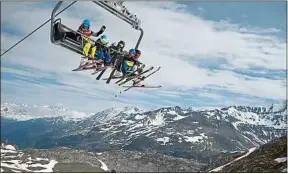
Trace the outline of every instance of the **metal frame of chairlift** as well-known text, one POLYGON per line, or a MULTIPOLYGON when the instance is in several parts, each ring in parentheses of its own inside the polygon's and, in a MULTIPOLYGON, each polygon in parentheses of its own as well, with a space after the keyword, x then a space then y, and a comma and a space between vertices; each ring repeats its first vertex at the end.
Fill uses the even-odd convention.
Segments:
MULTIPOLYGON (((83 36, 82 34, 66 26, 61 23, 61 18, 59 18, 55 20, 55 14, 60 7, 62 5, 63 1, 59 1, 54 8, 51 15, 50 41, 54 44, 59 45, 75 52, 82 55, 83 44, 83 40, 82 39, 82 43, 80 43, 68 37, 66 37, 67 32, 71 32, 75 34, 77 33, 83 36)), ((136 44, 135 49, 138 49, 144 33, 143 29, 139 26, 141 21, 135 17, 135 14, 133 17, 135 18, 132 18, 132 13, 130 16, 125 13, 127 11, 120 11, 114 8, 109 2, 105 1, 91 1, 93 2, 121 19, 131 25, 133 29, 140 30, 141 33, 139 38, 136 44)), ((71 3, 75 3, 77 1, 75 1, 71 3)), ((91 41, 95 42, 95 41, 91 39, 91 41)))

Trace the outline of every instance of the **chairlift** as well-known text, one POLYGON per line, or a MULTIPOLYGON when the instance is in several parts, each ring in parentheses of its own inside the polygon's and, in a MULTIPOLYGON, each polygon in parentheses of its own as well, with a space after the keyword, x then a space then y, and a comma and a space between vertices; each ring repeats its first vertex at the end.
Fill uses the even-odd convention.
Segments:
MULTIPOLYGON (((63 1, 59 1, 54 8, 51 15, 50 39, 53 44, 61 46, 77 53, 83 56, 82 52, 84 45, 83 39, 85 35, 72 29, 66 26, 61 22, 61 18, 55 19, 55 14, 60 7, 63 1), (76 37, 77 35, 81 36, 82 41, 77 41, 76 37)), ((140 31, 140 35, 134 49, 138 49, 144 33, 143 29, 140 26, 141 22, 136 15, 129 12, 127 8, 123 4, 124 1, 117 2, 101 1, 91 1, 93 2, 106 10, 112 14, 116 16, 130 25, 135 29, 140 31)), ((152 72, 149 75, 145 76, 143 72, 149 72, 146 70, 142 72, 141 80, 138 79, 137 84, 136 83, 128 87, 124 92, 134 87, 139 87, 140 82, 160 70, 160 66, 158 69, 152 72)), ((112 61, 114 66, 112 67, 117 67, 121 64, 123 57, 118 55, 120 55, 124 54, 116 50, 112 50, 120 53, 113 57, 112 61)), ((113 68, 106 82, 109 83, 113 75, 117 68, 113 68)), ((107 68, 101 69, 101 73, 97 77, 96 79, 99 80, 107 68)), ((135 78, 132 78, 129 80, 124 77, 122 80, 126 79, 123 84, 135 78)), ((141 85, 142 88, 149 88, 148 87, 141 85)), ((95 42, 94 40, 90 38, 91 42, 95 42)), ((146 66, 143 64, 142 69, 146 66)), ((74 0, 73 4, 76 2, 74 0)), ((94 71, 93 75, 96 73, 94 71)), ((157 86, 158 88, 162 86, 157 86)), ((100 71, 95 71, 98 72, 100 71)), ((157 87, 152 87, 155 88, 157 87)))
MULTIPOLYGON (((82 36, 81 38, 84 38, 83 37, 83 34, 72 29, 62 24, 61 18, 59 18, 55 19, 55 15, 57 11, 60 7, 62 5, 63 1, 59 1, 54 8, 51 15, 50 39, 53 44, 62 46, 63 47, 82 55, 83 45, 84 47, 83 40, 83 39, 79 43, 79 41, 78 41, 73 37, 77 35, 77 34, 82 36)), ((116 3, 105 1, 91 1, 93 2, 124 21, 131 25, 133 29, 140 30, 141 33, 136 44, 135 49, 138 49, 144 33, 143 29, 140 26, 141 21, 135 15, 131 13, 124 7, 122 3, 116 3)), ((93 42, 95 42, 95 40, 91 39, 89 39, 93 42)), ((71 3, 75 3, 77 1, 75 1, 71 3)))

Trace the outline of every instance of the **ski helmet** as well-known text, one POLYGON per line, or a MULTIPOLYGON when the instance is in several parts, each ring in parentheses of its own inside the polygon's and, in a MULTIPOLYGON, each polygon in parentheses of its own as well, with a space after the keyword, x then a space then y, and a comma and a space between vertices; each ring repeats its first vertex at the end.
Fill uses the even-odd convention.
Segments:
POLYGON ((141 53, 141 51, 137 49, 135 54, 135 58, 138 59, 140 57, 141 53))
POLYGON ((83 22, 83 26, 86 27, 88 27, 89 29, 90 25, 90 20, 89 19, 85 19, 83 22))
POLYGON ((137 54, 141 55, 141 51, 137 49, 136 51, 136 55, 137 54))
POLYGON ((123 48, 125 47, 125 43, 122 39, 121 41, 119 41, 117 45, 118 47, 123 48))
POLYGON ((101 43, 106 44, 108 44, 109 41, 107 35, 103 35, 100 37, 101 43))
POLYGON ((132 54, 130 55, 135 56, 136 52, 136 50, 132 48, 132 49, 129 50, 129 54, 132 54))

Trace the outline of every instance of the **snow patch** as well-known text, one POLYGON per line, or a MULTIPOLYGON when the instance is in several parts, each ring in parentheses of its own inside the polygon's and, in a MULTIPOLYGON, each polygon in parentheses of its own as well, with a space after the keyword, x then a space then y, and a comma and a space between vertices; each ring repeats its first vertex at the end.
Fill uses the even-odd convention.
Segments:
POLYGON ((265 142, 259 139, 258 136, 257 137, 254 133, 246 131, 244 133, 251 135, 252 135, 257 142, 264 144, 265 142))
POLYGON ((188 116, 181 116, 177 114, 178 115, 174 118, 172 119, 175 121, 180 120, 187 117, 188 116))
POLYGON ((157 138, 156 141, 160 141, 164 143, 160 145, 164 145, 169 142, 170 138, 168 137, 164 137, 162 138, 157 138))
POLYGON ((97 159, 101 164, 101 169, 103 169, 105 171, 109 171, 109 169, 106 164, 99 159, 97 157, 97 159))
POLYGON ((188 142, 195 143, 196 142, 200 142, 205 138, 209 138, 204 134, 206 133, 201 133, 200 136, 195 136, 191 137, 185 136, 184 137, 187 143, 188 142))
POLYGON ((135 122, 136 121, 128 120, 127 119, 127 123, 130 124, 134 124, 135 122))
POLYGON ((4 148, 11 150, 16 151, 16 148, 14 146, 10 145, 3 146, 6 147, 4 148))
POLYGON ((183 110, 185 111, 181 111, 185 114, 189 113, 189 111, 187 111, 183 110))
POLYGON ((166 124, 165 123, 164 116, 163 115, 165 114, 161 113, 157 113, 155 117, 155 118, 150 120, 152 125, 158 126, 166 124))
POLYGON ((18 153, 16 151, 12 150, 1 149, 1 154, 8 153, 18 153))
POLYGON ((239 131, 238 126, 240 124, 244 122, 241 121, 236 121, 238 122, 233 122, 232 125, 233 125, 235 129, 239 131))
POLYGON ((135 117, 136 120, 140 120, 145 118, 146 117, 148 116, 144 115, 137 114, 135 117))
POLYGON ((166 113, 173 115, 179 115, 175 112, 177 111, 171 110, 166 113))
POLYGON ((45 172, 43 173, 53 172, 54 165, 55 166, 58 162, 56 160, 52 160, 47 164, 32 164, 28 167, 41 167, 46 169, 38 170, 34 170, 34 172, 45 172))
MULTIPOLYGON (((11 145, 4 145, 2 142, 1 147, 1 167, 3 167, 10 168, 8 169, 13 170, 16 172, 23 172, 21 171, 28 172, 45 172, 45 173, 49 172, 53 172, 54 165, 58 163, 58 162, 54 160, 50 160, 46 158, 35 158, 27 157, 29 158, 22 160, 21 158, 20 160, 10 159, 8 158, 14 158, 18 156, 22 157, 21 156, 24 154, 20 151, 17 151, 15 147, 11 145), (31 170, 27 168, 29 167, 39 167, 44 168, 41 170, 31 170), (7 153, 13 153, 18 155, 16 156, 7 155, 7 153), (44 162, 47 164, 42 164, 44 162)), ((4 170, 1 168, 1 172, 2 171, 4 170)))
POLYGON ((283 157, 281 158, 277 158, 273 160, 277 162, 279 163, 286 162, 287 161, 287 157, 283 157))
POLYGON ((141 111, 139 109, 132 106, 126 106, 125 108, 124 106, 123 113, 130 115, 131 114, 139 113, 141 111))
POLYGON ((128 131, 130 131, 137 128, 143 127, 143 124, 139 123, 135 125, 127 130, 128 131))
POLYGON ((54 160, 49 161, 49 163, 47 164, 35 163, 37 161, 33 161, 34 163, 29 165, 23 161, 17 160, 8 160, 10 161, 1 160, 1 167, 5 167, 10 169, 21 170, 19 171, 36 172, 53 172, 53 167, 54 169, 55 164, 59 163, 58 162, 54 160), (45 169, 39 170, 33 170, 33 171, 28 169, 28 167, 41 167, 45 169))
POLYGON ((268 133, 264 130, 262 130, 265 136, 268 136, 268 133))

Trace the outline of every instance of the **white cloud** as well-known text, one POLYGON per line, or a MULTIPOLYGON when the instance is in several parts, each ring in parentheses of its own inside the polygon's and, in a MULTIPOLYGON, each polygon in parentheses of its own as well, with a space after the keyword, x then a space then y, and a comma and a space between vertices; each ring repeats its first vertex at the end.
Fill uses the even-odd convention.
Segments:
MULTIPOLYGON (((135 104, 139 103, 142 107, 148 103, 141 98, 158 99, 157 104, 172 102, 179 92, 172 93, 176 90, 191 90, 211 86, 217 86, 228 91, 245 95, 275 99, 284 99, 286 87, 283 80, 272 80, 265 78, 252 78, 248 81, 246 76, 228 71, 235 69, 246 69, 258 67, 274 70, 281 70, 286 69, 286 44, 280 39, 274 36, 261 35, 261 33, 277 32, 279 29, 264 29, 256 27, 250 27, 246 28, 237 24, 232 24, 226 21, 216 22, 206 20, 189 13, 186 5, 177 5, 173 2, 126 2, 128 8, 142 20, 143 28, 145 32, 140 48, 143 54, 141 60, 148 65, 159 65, 163 68, 151 78, 147 79, 147 83, 160 84, 165 88, 157 90, 142 91, 132 90, 116 100, 112 97, 117 89, 114 84, 106 85, 104 81, 96 81, 95 76, 91 76, 89 72, 71 72, 79 64, 80 56, 63 48, 51 44, 49 39, 50 35, 49 29, 50 25, 44 27, 4 56, 1 73, 6 72, 33 77, 49 77, 68 86, 61 86, 24 83, 28 86, 14 96, 9 92, 9 97, 18 99, 24 96, 30 96, 30 101, 34 96, 36 101, 38 95, 37 91, 41 92, 42 101, 54 102, 50 94, 57 94, 59 102, 67 103, 81 107, 89 108, 93 106, 101 107, 131 103, 135 104), (200 60, 204 58, 210 60, 225 58, 228 64, 223 65, 231 69, 212 71, 189 64, 191 60, 200 60), (21 65, 31 68, 23 71, 5 64, 21 65), (104 99, 94 105, 94 99, 86 99, 89 95, 104 99), (80 104, 86 103, 87 107, 80 104)), ((101 25, 105 24, 107 28, 106 32, 110 38, 110 41, 116 42, 122 39, 126 41, 128 49, 135 45, 140 33, 134 30, 124 22, 90 2, 77 2, 74 7, 61 14, 62 22, 69 27, 76 29, 83 19, 88 17, 92 18, 92 28, 98 30, 101 25)), ((1 22, 12 26, 26 34, 50 17, 52 8, 36 8, 34 3, 11 3, 4 2, 1 8, 1 22)), ((1 36, 2 49, 6 49, 19 40, 20 36, 13 36, 2 31, 1 36)), ((20 81, 0 81, 9 88, 18 83, 25 85, 20 81)), ((202 95, 217 99, 219 94, 213 92, 202 95)), ((157 103, 149 103, 152 105, 157 103)))

